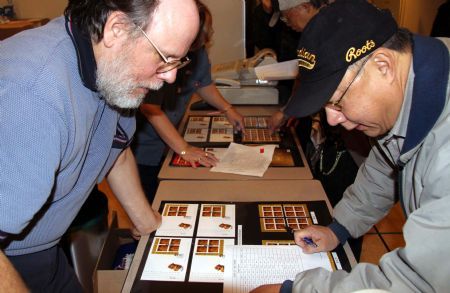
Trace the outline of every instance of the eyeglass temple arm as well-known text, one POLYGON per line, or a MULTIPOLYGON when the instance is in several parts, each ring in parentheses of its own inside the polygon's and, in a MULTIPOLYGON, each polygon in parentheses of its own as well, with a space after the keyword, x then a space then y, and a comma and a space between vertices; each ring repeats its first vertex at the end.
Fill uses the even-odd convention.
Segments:
POLYGON ((170 62, 169 61, 165 56, 159 49, 146 33, 140 26, 137 26, 141 31, 150 43, 151 43, 155 50, 156 50, 166 63, 170 62))

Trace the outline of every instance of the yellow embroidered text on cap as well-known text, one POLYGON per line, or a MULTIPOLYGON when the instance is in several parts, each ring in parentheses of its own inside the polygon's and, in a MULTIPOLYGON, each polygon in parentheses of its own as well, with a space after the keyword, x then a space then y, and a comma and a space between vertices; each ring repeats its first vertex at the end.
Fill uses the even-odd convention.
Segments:
POLYGON ((307 69, 313 69, 316 63, 316 55, 313 54, 309 52, 307 52, 305 48, 301 48, 303 49, 298 50, 298 57, 299 57, 298 61, 298 65, 299 67, 303 67, 307 69))
POLYGON ((352 47, 347 51, 346 56, 346 60, 347 62, 351 62, 354 58, 356 60, 360 55, 365 53, 369 51, 375 47, 375 42, 372 40, 367 40, 365 45, 362 48, 358 49, 354 48, 356 47, 352 47))

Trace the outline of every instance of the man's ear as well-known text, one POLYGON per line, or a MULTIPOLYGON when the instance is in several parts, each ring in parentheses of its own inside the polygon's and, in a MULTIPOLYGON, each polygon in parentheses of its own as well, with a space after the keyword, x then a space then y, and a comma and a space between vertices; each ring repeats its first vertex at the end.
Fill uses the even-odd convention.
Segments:
POLYGON ((105 24, 102 41, 105 47, 111 47, 127 38, 130 22, 127 16, 122 12, 118 11, 114 11, 109 15, 105 24))
POLYGON ((372 59, 378 71, 382 78, 386 80, 390 83, 395 79, 395 66, 397 66, 395 55, 393 51, 386 48, 378 48, 373 54, 372 59))

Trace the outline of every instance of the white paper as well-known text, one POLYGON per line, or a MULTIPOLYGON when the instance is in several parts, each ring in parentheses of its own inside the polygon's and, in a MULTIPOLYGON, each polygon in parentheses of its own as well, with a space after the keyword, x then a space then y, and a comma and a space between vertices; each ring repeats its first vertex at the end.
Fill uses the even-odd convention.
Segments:
POLYGON ((214 116, 212 122, 212 128, 226 128, 233 129, 233 126, 228 120, 225 116, 214 116))
POLYGON ((207 140, 208 130, 209 132, 208 128, 190 128, 188 127, 184 135, 184 139, 188 142, 206 142, 207 140))
POLYGON ((225 259, 226 257, 223 250, 226 245, 234 245, 234 239, 220 239, 216 238, 212 239, 200 238, 195 240, 195 246, 190 271, 189 282, 222 283, 224 279, 225 263, 225 259))
POLYGON ((166 203, 166 204, 162 213, 162 220, 161 225, 158 229, 155 234, 157 236, 188 236, 192 237, 196 220, 198 205, 196 204, 172 203, 166 203))
POLYGON ((295 79, 298 74, 298 59, 287 61, 273 64, 255 67, 255 72, 257 77, 262 80, 276 80, 295 79))
POLYGON ((231 128, 211 128, 210 133, 210 137, 209 141, 212 142, 232 142, 234 138, 233 131, 233 129, 231 128))
POLYGON ((225 246, 225 257, 224 293, 246 293, 261 285, 268 284, 278 284, 288 279, 293 280, 298 273, 310 269, 321 267, 331 271, 332 267, 327 253, 304 254, 298 246, 276 246, 243 245, 239 246, 225 246))
POLYGON ((197 236, 202 237, 235 237, 235 205, 217 204, 202 204, 201 206, 200 215, 197 232, 197 236))
POLYGON ((215 167, 210 169, 211 172, 220 172, 262 177, 269 166, 271 162, 276 145, 247 146, 234 143, 230 143, 230 145, 222 158, 215 167))
POLYGON ((185 279, 192 239, 192 238, 155 237, 152 244, 144 269, 142 273, 141 280, 173 281, 183 282, 185 279))

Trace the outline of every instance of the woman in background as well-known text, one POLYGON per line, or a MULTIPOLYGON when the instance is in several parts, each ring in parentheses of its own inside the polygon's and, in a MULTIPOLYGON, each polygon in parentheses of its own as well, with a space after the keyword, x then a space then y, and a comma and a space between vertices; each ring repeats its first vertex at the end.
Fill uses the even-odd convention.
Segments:
POLYGON ((179 123, 185 112, 191 96, 196 93, 205 101, 225 115, 231 124, 238 130, 243 130, 243 118, 222 96, 211 79, 211 65, 208 58, 207 49, 211 44, 211 38, 213 33, 211 12, 203 3, 197 1, 200 17, 200 29, 196 39, 192 45, 188 56, 191 61, 188 65, 178 72, 176 82, 170 85, 166 84, 160 91, 151 93, 140 107, 140 120, 138 116, 138 127, 134 144, 134 151, 139 169, 140 177, 149 201, 152 202, 158 185, 157 177, 166 147, 166 144, 195 168, 197 163, 207 167, 214 166, 218 160, 214 155, 187 143, 175 128, 179 123))

